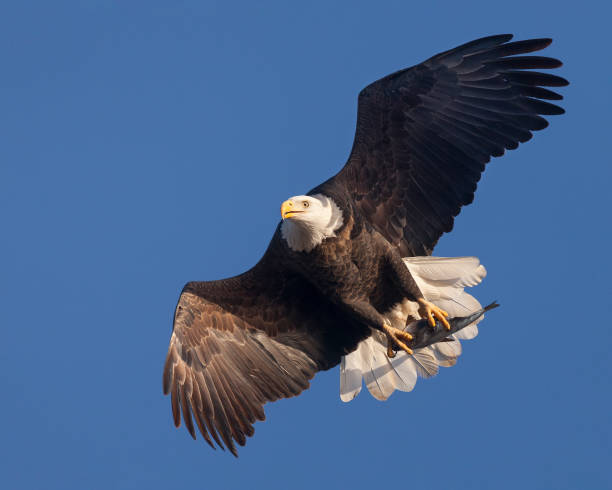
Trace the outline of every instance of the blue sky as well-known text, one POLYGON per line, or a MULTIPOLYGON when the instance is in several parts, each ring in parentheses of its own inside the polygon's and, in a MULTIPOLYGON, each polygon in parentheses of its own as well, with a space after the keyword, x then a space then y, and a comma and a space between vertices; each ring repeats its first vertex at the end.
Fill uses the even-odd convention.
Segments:
POLYGON ((504 7, 496 2, 110 2, 4 2, 0 9, 0 57, 2 64, 0 172, 2 353, 0 357, 1 405, 0 471, 5 489, 250 488, 371 488, 389 485, 423 489, 610 488, 611 420, 610 183, 612 176, 610 151, 612 67, 608 50, 611 9, 602 2, 538 2, 518 0, 504 7), (566 62, 558 73, 572 81, 563 104, 568 112, 527 144, 492 163, 482 179, 474 205, 465 209, 434 252, 443 256, 477 255, 490 273, 474 293, 483 303, 496 299, 503 305, 482 324, 480 337, 467 343, 458 365, 381 404, 364 392, 350 404, 340 403, 338 369, 320 374, 302 396, 266 406, 267 422, 256 424, 256 434, 236 459, 172 427, 169 400, 161 395, 161 373, 177 296, 185 281, 224 278, 248 269, 261 256, 279 219, 279 205, 287 197, 305 192, 341 168, 352 144, 358 91, 371 81, 475 37, 512 31, 519 38, 550 36, 556 40, 546 53, 566 62))

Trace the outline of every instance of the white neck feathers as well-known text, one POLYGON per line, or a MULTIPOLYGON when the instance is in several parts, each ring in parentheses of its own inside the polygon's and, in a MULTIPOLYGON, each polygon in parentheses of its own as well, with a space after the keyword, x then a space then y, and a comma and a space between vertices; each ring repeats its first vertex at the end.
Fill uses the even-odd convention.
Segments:
POLYGON ((303 219, 285 219, 281 225, 281 236, 286 240, 288 245, 292 250, 302 252, 309 252, 319 245, 326 238, 335 236, 335 231, 339 229, 343 223, 342 211, 332 199, 322 194, 317 194, 310 197, 319 201, 321 205, 306 215, 299 217, 303 219))

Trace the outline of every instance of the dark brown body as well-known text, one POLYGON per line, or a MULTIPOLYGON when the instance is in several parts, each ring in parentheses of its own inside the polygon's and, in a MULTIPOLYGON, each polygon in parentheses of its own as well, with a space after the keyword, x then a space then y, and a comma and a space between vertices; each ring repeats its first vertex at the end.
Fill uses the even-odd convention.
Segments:
POLYGON ((381 328, 383 315, 396 304, 406 299, 415 300, 422 295, 398 253, 381 234, 350 216, 334 237, 327 238, 311 252, 296 252, 290 249, 278 232, 276 238, 282 241, 279 252, 285 254, 288 260, 287 267, 315 286, 321 293, 345 312, 348 312, 365 325, 372 328, 381 328))
POLYGON ((285 240, 281 239, 279 227, 273 241, 282 241, 279 251, 289 259, 286 266, 314 285, 320 293, 361 324, 370 328, 381 329, 385 314, 395 305, 405 299, 417 300, 422 294, 407 268, 404 264, 397 248, 392 245, 364 219, 359 209, 354 209, 349 195, 333 181, 328 181, 309 192, 309 195, 322 194, 328 196, 343 210, 343 226, 336 231, 336 236, 327 238, 310 252, 296 252, 290 249, 285 240))

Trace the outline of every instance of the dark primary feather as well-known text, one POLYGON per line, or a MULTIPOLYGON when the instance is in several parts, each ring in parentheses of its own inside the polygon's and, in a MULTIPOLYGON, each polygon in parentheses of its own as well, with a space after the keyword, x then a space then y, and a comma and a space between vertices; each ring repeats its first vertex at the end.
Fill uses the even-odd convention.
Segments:
POLYGON ((463 206, 472 202, 481 173, 492 156, 499 156, 532 138, 532 133, 549 125, 542 115, 563 114, 563 109, 545 100, 561 100, 562 96, 544 87, 560 87, 569 84, 564 78, 535 70, 558 68, 562 62, 553 58, 524 55, 545 48, 552 42, 549 38, 510 42, 512 35, 499 35, 476 40, 435 56, 416 66, 396 72, 366 87, 359 95, 357 127, 353 148, 347 164, 337 175, 313 191, 322 192, 341 184, 351 193, 358 209, 367 220, 406 256, 429 255, 442 233, 452 230, 454 218, 463 206))
POLYGON ((185 286, 176 309, 174 327, 163 375, 164 394, 170 394, 174 423, 179 426, 182 417, 189 432, 195 439, 197 427, 206 441, 214 448, 214 442, 236 454, 235 442, 244 446, 247 437, 253 435, 253 422, 266 418, 262 406, 267 402, 296 395, 309 386, 309 381, 317 371, 331 368, 340 362, 341 356, 355 349, 359 341, 370 335, 368 329, 346 318, 308 282, 283 267, 283 257, 278 254, 278 232, 262 260, 251 270, 237 277, 218 281, 189 283, 185 286))

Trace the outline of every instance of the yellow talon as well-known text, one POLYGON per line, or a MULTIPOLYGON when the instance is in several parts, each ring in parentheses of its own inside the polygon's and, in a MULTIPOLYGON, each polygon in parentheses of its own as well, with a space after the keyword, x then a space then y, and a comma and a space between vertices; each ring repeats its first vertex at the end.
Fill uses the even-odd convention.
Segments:
POLYGON ((408 347, 404 342, 408 342, 413 340, 413 336, 409 333, 393 327, 386 320, 382 326, 382 330, 387 337, 387 356, 390 358, 394 358, 396 354, 393 347, 397 347, 410 355, 413 355, 413 350, 408 347))
POLYGON ((422 298, 418 300, 420 305, 419 309, 419 313, 422 318, 427 318, 431 326, 435 327, 436 323, 436 319, 440 321, 444 326, 448 330, 452 329, 449 323, 446 319, 449 315, 447 312, 441 309, 434 304, 422 298))

